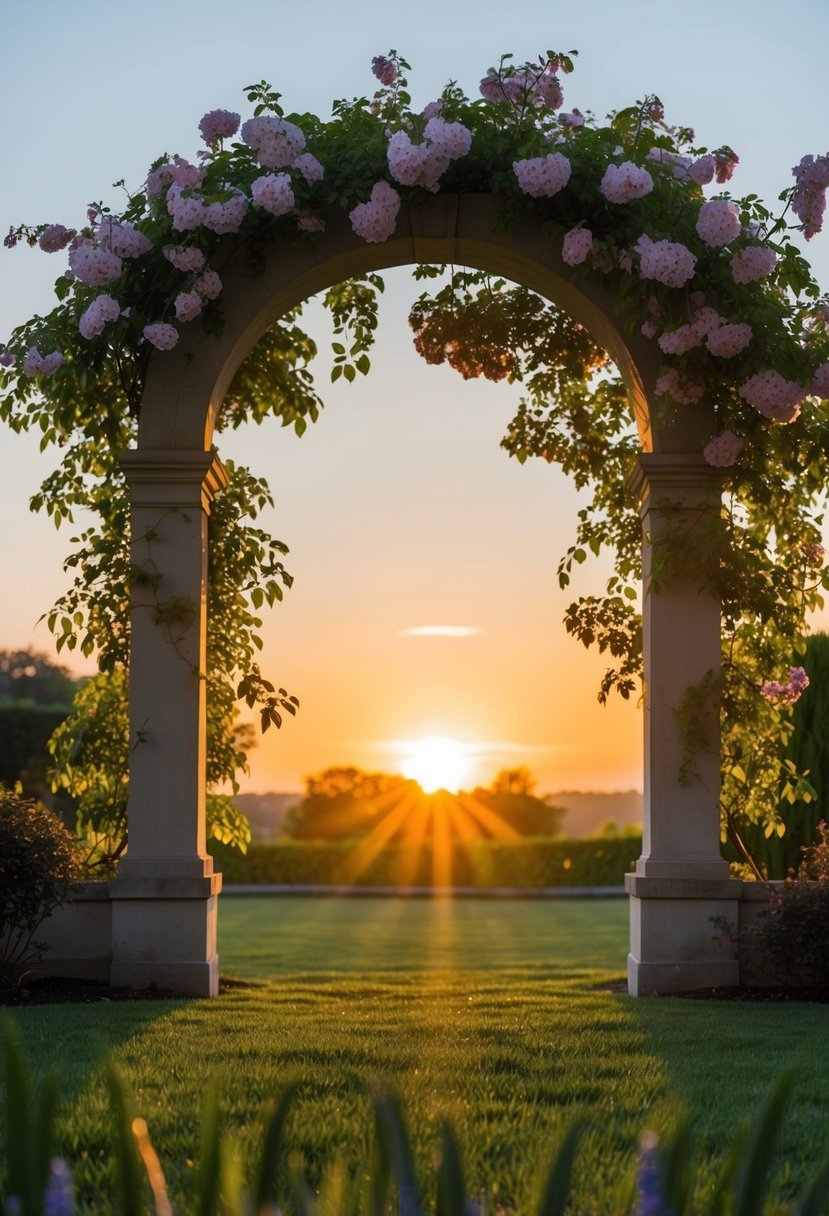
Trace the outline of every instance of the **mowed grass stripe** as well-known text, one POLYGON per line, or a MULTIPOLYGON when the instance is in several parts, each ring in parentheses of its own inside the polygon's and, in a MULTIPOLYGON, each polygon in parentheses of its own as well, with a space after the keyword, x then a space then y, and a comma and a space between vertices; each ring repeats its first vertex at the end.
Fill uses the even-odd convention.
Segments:
POLYGON ((632 1001, 601 989, 600 984, 618 972, 625 945, 624 904, 566 906, 568 920, 550 921, 560 905, 503 903, 478 909, 459 901, 448 918, 423 901, 262 901, 258 922, 249 900, 223 905, 222 949, 237 975, 277 977, 211 1002, 177 1002, 62 1008, 34 1008, 17 1015, 28 1048, 42 1070, 63 1065, 66 1097, 61 1134, 88 1195, 106 1188, 110 1177, 108 1109, 97 1065, 105 1048, 112 1048, 167 1169, 174 1196, 185 1194, 197 1147, 202 1084, 216 1074, 222 1082, 225 1123, 249 1163, 256 1158, 265 1110, 288 1080, 303 1082, 288 1133, 316 1179, 325 1163, 339 1157, 358 1172, 369 1159, 370 1122, 364 1085, 379 1077, 402 1094, 423 1181, 431 1180, 440 1118, 452 1118, 462 1146, 470 1194, 489 1188, 496 1205, 528 1211, 542 1173, 573 1117, 586 1116, 591 1128, 579 1151, 574 1212, 610 1214, 624 1211, 630 1195, 638 1135, 646 1126, 662 1130, 670 1124, 681 1092, 711 1154, 710 1177, 742 1117, 757 1109, 771 1076, 793 1059, 805 1062, 777 1170, 786 1191, 820 1158, 829 1139, 827 1017, 822 1006, 749 1006, 668 1000, 632 1001), (371 931, 378 923, 404 928, 397 941, 371 931), (356 966, 374 957, 374 970, 356 966), (466 965, 450 963, 462 950, 466 965))

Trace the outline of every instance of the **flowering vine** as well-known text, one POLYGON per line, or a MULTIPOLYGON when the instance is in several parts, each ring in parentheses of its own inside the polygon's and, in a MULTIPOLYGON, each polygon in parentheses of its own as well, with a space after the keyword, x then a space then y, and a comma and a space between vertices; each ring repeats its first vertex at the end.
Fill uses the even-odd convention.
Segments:
MULTIPOLYGON (((589 113, 564 110, 565 78, 574 70, 574 53, 550 51, 521 65, 506 56, 486 72, 471 100, 453 83, 419 112, 412 108, 405 60, 394 51, 373 61, 374 96, 334 102, 332 120, 285 113, 279 95, 265 80, 246 88, 252 115, 213 109, 197 124, 203 145, 193 157, 162 155, 120 212, 95 203, 77 228, 58 223, 10 230, 7 247, 21 240, 68 259, 55 288, 60 301, 53 312, 19 327, 0 349, 0 416, 17 429, 40 425, 45 441, 66 447, 62 468, 33 500, 60 520, 78 506, 92 507, 100 519, 69 564, 82 569, 99 552, 115 553, 124 542, 99 486, 120 484, 114 458, 133 438, 148 364, 176 346, 183 326, 202 325, 209 336, 222 326, 222 266, 245 264, 253 274, 279 246, 319 240, 332 209, 344 210, 359 238, 377 244, 393 238, 402 204, 425 193, 489 192, 503 198, 502 224, 528 213, 557 226, 563 259, 579 279, 600 281, 615 294, 618 309, 660 354, 656 407, 665 418, 709 398, 718 424, 700 453, 728 476, 729 506, 702 564, 705 579, 715 578, 724 604, 725 669, 722 702, 744 731, 725 741, 726 767, 748 774, 740 740, 765 713, 765 737, 779 737, 798 684, 777 683, 826 577, 810 556, 819 545, 829 391, 829 310, 792 235, 812 239, 821 229, 829 180, 829 154, 803 156, 777 215, 755 196, 729 192, 740 158, 728 145, 701 147, 692 129, 667 124, 661 99, 651 95, 599 122, 589 113)), ((528 292, 463 273, 417 303, 411 317, 418 347, 433 362, 445 358, 463 374, 524 380, 528 392, 503 442, 518 459, 543 455, 595 490, 593 504, 580 516, 577 543, 561 562, 561 580, 589 549, 614 548, 618 567, 604 598, 587 597, 568 610, 567 628, 619 659, 602 686, 630 695, 638 668, 638 526, 619 486, 636 445, 621 387, 606 359, 582 330, 528 292)), ((238 371, 218 427, 275 412, 300 432, 322 407, 307 370, 316 351, 294 312, 273 329, 238 371)), ((335 324, 335 376, 367 372, 381 280, 374 275, 326 293, 335 324)), ((63 643, 111 654, 106 634, 127 596, 102 579, 79 579, 51 618, 63 643)), ((772 747, 758 764, 756 803, 744 811, 779 828, 772 747)), ((225 682, 249 670, 251 613, 240 608, 240 643, 233 657, 215 660, 225 682)), ((241 594, 254 602, 260 572, 253 568, 241 594)))

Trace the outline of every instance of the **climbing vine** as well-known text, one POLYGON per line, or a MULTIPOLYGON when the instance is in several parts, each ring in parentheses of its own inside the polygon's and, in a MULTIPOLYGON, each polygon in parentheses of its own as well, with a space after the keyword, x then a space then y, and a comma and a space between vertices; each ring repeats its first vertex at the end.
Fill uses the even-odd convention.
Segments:
MULTIPOLYGON (((704 399, 713 405, 716 426, 701 454, 721 471, 726 492, 723 512, 711 511, 706 544, 667 527, 654 554, 654 577, 693 576, 722 597, 724 664, 720 682, 689 692, 679 716, 690 753, 708 746, 703 727, 713 699, 720 703, 724 737, 724 826, 734 841, 746 818, 779 832, 778 799, 808 796, 808 784, 781 761, 791 706, 802 687, 797 661, 807 613, 818 605, 827 582, 820 544, 829 389, 829 309, 792 234, 819 232, 829 183, 829 155, 804 156, 775 213, 753 194, 730 193, 739 157, 729 146, 701 147, 690 127, 668 125, 660 99, 651 95, 601 120, 564 107, 564 83, 576 54, 551 51, 518 66, 507 55, 484 75, 474 99, 453 82, 419 113, 412 109, 405 61, 394 50, 373 60, 374 94, 334 101, 331 120, 285 112, 281 96, 264 80, 245 89, 252 116, 214 109, 199 124, 203 146, 193 161, 164 154, 120 209, 94 202, 80 227, 19 225, 5 239, 68 254, 52 312, 19 326, 0 350, 0 417, 16 430, 40 430, 42 449, 58 447, 62 459, 31 501, 59 524, 84 519, 66 564, 71 586, 47 616, 59 646, 98 656, 102 696, 120 695, 129 644, 129 586, 150 569, 133 565, 127 549, 127 497, 117 455, 134 444, 147 370, 195 326, 209 339, 223 330, 222 273, 260 273, 281 248, 318 241, 333 212, 345 211, 357 236, 373 244, 393 239, 401 203, 428 193, 486 192, 501 197, 500 227, 533 216, 545 225, 575 281, 602 283, 629 327, 657 348, 663 365, 656 387, 656 423, 664 425, 704 399)), ((609 360, 583 327, 531 292, 478 272, 423 266, 414 274, 430 285, 411 310, 416 349, 431 363, 446 362, 464 376, 521 382, 525 392, 503 442, 510 455, 554 462, 593 496, 578 516, 575 541, 559 565, 559 582, 567 587, 574 566, 607 548, 616 562, 604 594, 576 599, 564 617, 567 630, 611 659, 599 696, 634 694, 641 663, 639 524, 624 484, 638 446, 624 389, 609 360)), ((210 778, 217 788, 243 768, 251 737, 237 726, 236 698, 259 707, 263 729, 297 710, 296 699, 264 678, 256 665, 258 613, 290 587, 284 546, 257 529, 256 516, 269 501, 267 485, 247 469, 230 468, 230 485, 217 499, 212 521, 209 660, 210 778)), ((316 349, 296 308, 269 331, 235 374, 217 429, 275 416, 300 434, 323 408, 310 371, 316 349)), ((367 374, 382 280, 374 274, 333 287, 323 298, 333 320, 333 380, 367 374)), ((77 721, 55 745, 57 779, 75 793, 92 787, 97 760, 77 721)), ((187 614, 158 588, 157 619, 167 625, 187 614)), ((217 831, 234 834, 220 814, 217 831)))

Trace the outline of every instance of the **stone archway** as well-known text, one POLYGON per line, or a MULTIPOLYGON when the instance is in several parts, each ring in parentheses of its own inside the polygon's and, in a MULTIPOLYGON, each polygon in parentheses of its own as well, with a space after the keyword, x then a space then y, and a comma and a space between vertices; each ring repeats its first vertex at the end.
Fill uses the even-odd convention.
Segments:
MULTIPOLYGON (((492 231, 502 201, 489 195, 439 196, 401 209, 394 237, 369 246, 354 234, 344 214, 331 214, 323 238, 273 254, 262 277, 254 278, 228 260, 222 270, 226 324, 221 338, 190 335, 173 352, 153 358, 143 399, 138 447, 122 457, 132 499, 133 563, 151 563, 154 581, 166 600, 178 597, 197 606, 193 620, 180 622, 175 639, 156 622, 154 593, 138 581, 133 598, 130 692, 131 737, 142 741, 132 752, 129 813, 129 851, 111 884, 113 939, 112 983, 139 986, 155 984, 183 994, 214 995, 218 984, 216 929, 220 879, 205 848, 205 699, 204 682, 208 519, 214 495, 225 484, 221 464, 210 452, 214 423, 234 373, 251 347, 285 310, 336 282, 372 270, 420 262, 464 264, 510 278, 548 298, 583 324, 612 357, 625 382, 643 449, 628 485, 640 502, 643 524, 645 721, 643 854, 628 881, 631 915, 629 990, 634 995, 737 982, 737 963, 717 948, 709 919, 720 914, 735 920, 741 883, 731 880, 719 848, 719 747, 701 754, 690 782, 680 783, 682 748, 675 712, 686 689, 720 670, 719 602, 689 579, 651 586, 651 558, 661 530, 679 525, 689 537, 719 508, 720 480, 700 454, 713 429, 713 414, 702 403, 669 425, 658 425, 650 408, 659 365, 651 344, 628 332, 609 291, 580 279, 561 259, 561 232, 539 222, 521 221, 505 232, 492 231)), ((718 739, 718 723, 710 721, 709 739, 718 739)))

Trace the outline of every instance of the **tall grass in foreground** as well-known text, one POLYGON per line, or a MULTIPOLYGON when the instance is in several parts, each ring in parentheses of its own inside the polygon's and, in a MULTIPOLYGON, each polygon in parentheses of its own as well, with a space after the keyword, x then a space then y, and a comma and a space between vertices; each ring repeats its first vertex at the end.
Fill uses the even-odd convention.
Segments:
MULTIPOLYGON (((246 1179, 231 1140, 222 1133, 217 1087, 210 1087, 202 1116, 200 1150, 184 1212, 197 1216, 272 1216, 285 1212, 298 1216, 383 1216, 390 1211, 405 1216, 435 1211, 436 1216, 487 1216, 487 1201, 479 1204, 467 1197, 461 1153, 450 1122, 443 1122, 428 1191, 423 1192, 400 1104, 391 1092, 372 1090, 373 1128, 371 1166, 356 1170, 339 1160, 328 1164, 317 1192, 307 1183, 302 1158, 290 1150, 285 1135, 286 1120, 296 1089, 285 1089, 265 1127, 258 1166, 246 1179)), ((753 1127, 739 1133, 714 1184, 699 1184, 695 1169, 699 1158, 691 1129, 684 1123, 661 1145, 651 1133, 643 1135, 635 1184, 623 1206, 606 1207, 599 1199, 589 1211, 611 1216, 760 1216, 765 1213, 819 1216, 829 1205, 829 1157, 825 1160, 796 1201, 782 1206, 768 1199, 769 1169, 793 1081, 789 1072, 773 1086, 753 1127)), ((0 1216, 71 1216, 90 1207, 76 1204, 71 1176, 65 1162, 53 1156, 56 1086, 48 1080, 35 1092, 15 1028, 10 1022, 5 1031, 5 1092, 7 1139, 0 1216)), ((119 1072, 110 1064, 107 1069, 115 1175, 113 1194, 95 1196, 94 1210, 131 1216, 173 1216, 163 1169, 142 1118, 132 1116, 119 1072)), ((574 1121, 564 1136, 537 1203, 538 1216, 577 1215, 568 1205, 584 1123, 574 1121)))

